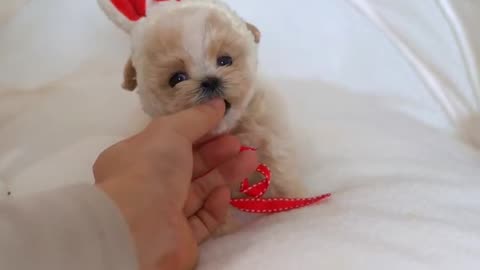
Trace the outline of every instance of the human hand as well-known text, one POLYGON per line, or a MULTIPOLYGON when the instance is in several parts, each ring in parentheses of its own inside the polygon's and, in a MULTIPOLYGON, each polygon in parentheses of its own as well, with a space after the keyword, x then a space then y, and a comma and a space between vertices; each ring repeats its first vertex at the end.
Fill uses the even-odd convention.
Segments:
POLYGON ((198 244, 206 239, 224 221, 230 198, 230 185, 236 184, 253 172, 257 163, 255 152, 239 152, 240 142, 232 136, 224 136, 203 144, 199 142, 217 125, 224 115, 224 106, 222 101, 214 101, 167 117, 157 118, 142 132, 113 146, 102 153, 94 165, 94 173, 97 185, 114 201, 125 217, 136 245, 139 263, 142 270, 159 269, 190 269, 194 267, 198 252, 198 244))

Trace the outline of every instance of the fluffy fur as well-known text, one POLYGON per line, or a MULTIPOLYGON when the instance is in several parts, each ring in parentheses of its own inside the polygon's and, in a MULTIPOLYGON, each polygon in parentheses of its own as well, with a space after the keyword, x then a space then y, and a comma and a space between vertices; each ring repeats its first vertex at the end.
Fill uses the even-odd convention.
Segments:
MULTIPOLYGON (((257 76, 257 45, 260 41, 260 33, 256 27, 244 21, 226 6, 218 1, 186 1, 182 3, 167 3, 150 10, 148 17, 140 22, 132 32, 133 49, 131 58, 126 65, 124 86, 130 90, 137 88, 145 111, 151 116, 168 115, 207 101, 214 98, 223 98, 229 107, 223 120, 214 131, 215 134, 231 133, 239 137, 243 144, 258 148, 259 160, 269 165, 272 171, 273 183, 269 196, 304 196, 303 189, 296 172, 295 155, 291 142, 285 109, 277 93, 257 76), (231 65, 219 65, 219 57, 229 56, 232 60, 231 65), (172 78, 179 73, 184 74, 183 81, 172 86, 172 78), (204 87, 209 78, 217 81, 218 85, 212 88, 204 87)), ((221 231, 225 233, 235 229, 235 223, 231 218, 221 231)), ((233 191, 235 196, 241 196, 236 186, 233 191)))

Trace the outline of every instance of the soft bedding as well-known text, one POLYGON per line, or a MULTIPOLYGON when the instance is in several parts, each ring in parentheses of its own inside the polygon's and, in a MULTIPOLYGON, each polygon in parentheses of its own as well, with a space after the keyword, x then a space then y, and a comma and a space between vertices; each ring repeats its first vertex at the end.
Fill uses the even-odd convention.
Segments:
MULTIPOLYGON (((263 30, 264 40, 261 51, 263 70, 273 78, 286 78, 275 82, 289 102, 288 109, 298 131, 295 143, 302 153, 303 175, 313 194, 333 192, 332 199, 320 205, 293 212, 256 219, 239 233, 203 245, 199 269, 477 269, 480 265, 480 153, 451 134, 466 115, 480 109, 475 93, 480 93, 479 73, 480 40, 476 27, 480 22, 478 1, 417 0, 397 1, 378 0, 322 1, 306 0, 302 2, 280 1, 229 0, 233 7, 263 30)), ((90 167, 96 156, 103 148, 141 128, 148 120, 142 113, 135 95, 119 90, 121 70, 128 53, 127 39, 104 18, 93 1, 18 1, 0 13, 0 186, 1 195, 10 199, 40 190, 81 181, 92 181, 90 167)))

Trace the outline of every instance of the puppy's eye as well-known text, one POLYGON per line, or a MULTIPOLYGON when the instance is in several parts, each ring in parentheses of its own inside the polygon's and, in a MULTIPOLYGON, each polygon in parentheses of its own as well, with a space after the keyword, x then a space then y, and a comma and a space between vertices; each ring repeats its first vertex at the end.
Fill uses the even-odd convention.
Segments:
POLYGON ((169 81, 169 85, 173 88, 174 87, 178 84, 184 81, 188 80, 188 75, 185 73, 181 72, 177 72, 171 77, 169 81))
POLYGON ((231 66, 233 64, 233 60, 232 57, 228 56, 222 56, 217 59, 217 65, 220 66, 231 66))

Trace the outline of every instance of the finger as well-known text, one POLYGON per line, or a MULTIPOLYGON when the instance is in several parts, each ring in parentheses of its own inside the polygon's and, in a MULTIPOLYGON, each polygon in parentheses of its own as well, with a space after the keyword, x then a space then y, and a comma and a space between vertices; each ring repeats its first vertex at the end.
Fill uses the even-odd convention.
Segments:
POLYGON ((193 144, 206 135, 216 127, 223 118, 225 109, 225 103, 221 100, 212 100, 212 101, 180 112, 169 116, 164 117, 159 120, 159 128, 163 128, 166 126, 173 128, 179 135, 189 140, 193 144))
POLYGON ((239 154, 235 158, 224 163, 217 168, 218 172, 230 187, 238 187, 242 180, 243 180, 254 172, 257 167, 259 163, 256 151, 246 151, 239 154))
POLYGON ((240 147, 240 143, 238 139, 232 136, 223 136, 200 147, 198 149, 194 154, 194 158, 193 179, 196 179, 206 174, 210 171, 224 162, 232 158, 238 154, 240 147))
POLYGON ((209 143, 219 138, 219 135, 217 134, 207 134, 205 135, 196 141, 193 147, 195 149, 197 149, 204 145, 209 143))
POLYGON ((195 215, 189 218, 189 223, 193 233, 198 243, 205 241, 209 237, 225 222, 228 210, 230 198, 230 192, 228 186, 224 186, 216 189, 210 194, 205 203, 203 208, 198 211, 195 215))
POLYGON ((232 187, 239 186, 240 182, 251 174, 255 169, 258 163, 256 153, 251 151, 247 151, 238 154, 232 159, 226 162, 206 175, 194 181, 190 188, 188 197, 184 208, 184 212, 187 217, 192 215, 202 208, 204 202, 213 190, 225 185, 232 187))

